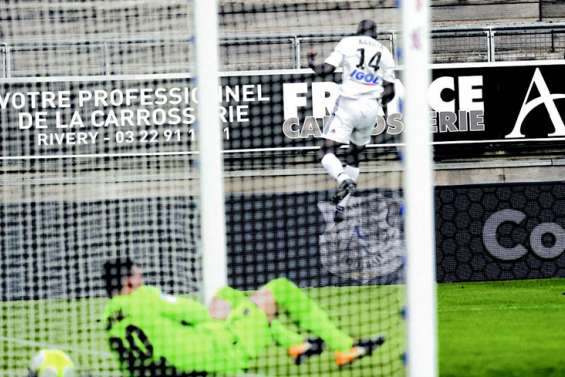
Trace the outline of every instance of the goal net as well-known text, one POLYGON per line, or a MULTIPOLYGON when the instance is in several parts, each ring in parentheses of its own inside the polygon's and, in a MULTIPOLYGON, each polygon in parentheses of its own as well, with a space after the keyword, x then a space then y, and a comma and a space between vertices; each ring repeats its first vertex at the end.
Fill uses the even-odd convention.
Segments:
MULTIPOLYGON (((208 375, 303 376, 406 376, 406 267, 402 157, 403 87, 399 70, 394 68, 396 95, 386 107, 369 105, 373 124, 366 149, 357 155, 347 146, 331 150, 357 188, 341 200, 343 176, 335 179, 319 161, 327 150, 319 148, 336 117, 343 78, 342 68, 316 76, 308 66, 310 51, 316 52, 316 64, 322 64, 342 39, 357 34, 359 21, 366 19, 376 22, 378 45, 395 57, 400 45, 401 14, 394 1, 218 1, 219 40, 199 30, 193 1, 177 0, 104 2, 99 0, 46 2, 15 0, 0 5, 0 327, 0 374, 9 377, 24 376, 33 355, 42 349, 61 349, 73 359, 81 376, 171 376, 208 375), (106 307, 112 302, 105 289, 103 263, 128 256, 142 268, 145 285, 158 288, 163 294, 207 306, 211 296, 203 290, 226 284, 243 294, 221 298, 230 307, 226 318, 174 324, 181 330, 170 338, 181 339, 173 355, 162 335, 168 328, 144 330, 123 335, 122 343, 133 349, 124 359, 109 345, 106 307), (223 196, 217 201, 207 196, 218 182, 209 181, 204 146, 199 138, 206 127, 217 127, 221 139, 223 196), (207 84, 206 53, 213 64, 214 47, 219 49, 218 121, 202 121, 208 113, 201 88, 207 84), (204 339, 220 354, 204 363, 193 345, 204 339), (225 233, 225 250, 209 249, 216 230, 220 241, 225 233), (215 225, 205 215, 211 206, 222 211, 215 225), (222 327, 217 331, 199 331, 205 338, 190 338, 190 330, 222 327), (266 289, 271 296, 258 304, 256 292, 266 289)), ((354 48, 357 72, 349 72, 367 85, 381 85, 380 56, 369 54, 354 48)), ((159 308, 150 302, 140 311, 159 315, 159 308)))

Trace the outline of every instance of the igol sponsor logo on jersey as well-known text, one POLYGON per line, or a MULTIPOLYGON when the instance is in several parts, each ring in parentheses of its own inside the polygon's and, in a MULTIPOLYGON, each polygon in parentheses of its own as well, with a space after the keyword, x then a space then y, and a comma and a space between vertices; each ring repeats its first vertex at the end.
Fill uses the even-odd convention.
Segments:
POLYGON ((565 136, 565 125, 555 103, 556 100, 565 98, 565 94, 554 94, 550 93, 549 89, 540 69, 537 67, 531 80, 521 108, 511 132, 504 137, 507 138, 521 138, 525 137, 521 130, 524 121, 528 114, 539 106, 543 105, 546 109, 554 128, 554 132, 547 135, 550 137, 561 137, 565 136), (528 101, 534 86, 539 94, 539 96, 528 101))
MULTIPOLYGON (((512 261, 520 258, 524 256, 528 253, 528 248, 523 243, 517 242, 513 245, 502 245, 499 239, 499 235, 500 227, 505 223, 509 223, 517 225, 521 224, 526 218, 526 214, 521 211, 512 209, 503 209, 492 214, 486 221, 483 227, 483 242, 486 249, 492 256, 500 260, 507 261, 512 261)), ((565 231, 559 224, 552 222, 546 222, 536 225, 529 234, 529 246, 532 252, 540 258, 549 259, 559 257, 565 250, 565 231)))
POLYGON ((356 69, 355 69, 351 72, 350 76, 351 78, 364 84, 374 85, 378 84, 381 79, 380 77, 371 73, 367 73, 363 71, 356 69))
POLYGON ((428 100, 432 111, 431 115, 432 129, 434 133, 467 132, 485 131, 485 118, 483 96, 483 76, 477 75, 471 76, 460 76, 456 78, 451 76, 441 76, 432 81, 429 87, 428 94, 428 100))

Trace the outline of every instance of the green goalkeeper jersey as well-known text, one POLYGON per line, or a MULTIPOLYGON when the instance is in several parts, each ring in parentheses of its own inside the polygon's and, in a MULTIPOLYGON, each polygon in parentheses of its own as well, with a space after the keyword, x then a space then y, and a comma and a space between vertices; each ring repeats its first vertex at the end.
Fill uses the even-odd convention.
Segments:
POLYGON ((254 357, 271 342, 268 322, 265 315, 250 302, 244 302, 232 311, 227 319, 223 321, 215 320, 210 317, 206 308, 196 300, 171 296, 163 294, 156 287, 142 286, 130 294, 114 296, 108 303, 103 314, 111 349, 117 352, 122 364, 134 374, 145 375, 146 369, 153 368, 157 365, 172 367, 182 373, 203 372, 238 372, 247 368, 250 359, 254 357))

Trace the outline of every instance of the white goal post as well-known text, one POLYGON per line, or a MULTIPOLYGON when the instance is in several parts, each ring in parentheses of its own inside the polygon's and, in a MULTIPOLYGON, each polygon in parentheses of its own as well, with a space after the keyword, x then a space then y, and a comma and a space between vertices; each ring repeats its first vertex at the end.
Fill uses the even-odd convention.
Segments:
POLYGON ((402 19, 405 96, 405 174, 404 187, 406 206, 407 277, 408 333, 408 376, 413 377, 437 377, 436 302, 434 228, 433 205, 433 175, 431 144, 431 132, 428 121, 429 115, 427 100, 427 89, 430 78, 429 59, 430 42, 429 33, 429 0, 402 0, 402 19))
POLYGON ((203 290, 204 300, 208 304, 217 290, 227 284, 227 268, 224 195, 222 151, 222 132, 220 127, 218 86, 219 86, 218 23, 217 10, 217 0, 194 0, 194 32, 196 56, 195 70, 198 89, 198 126, 197 137, 200 154, 199 161, 200 180, 201 248, 202 258, 203 290))

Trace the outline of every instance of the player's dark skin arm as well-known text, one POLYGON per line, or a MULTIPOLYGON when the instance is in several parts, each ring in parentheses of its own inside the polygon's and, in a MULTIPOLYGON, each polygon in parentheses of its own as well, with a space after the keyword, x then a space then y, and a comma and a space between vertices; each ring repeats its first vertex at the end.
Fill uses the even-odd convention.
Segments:
POLYGON ((381 99, 381 103, 384 105, 388 104, 394 97, 395 95, 394 83, 388 81, 384 81, 383 84, 383 90, 384 88, 383 94, 381 99))
POLYGON ((308 63, 308 67, 312 69, 315 73, 316 75, 321 76, 326 76, 331 74, 336 71, 336 67, 330 64, 326 63, 320 64, 316 64, 315 59, 315 58, 317 54, 315 51, 309 51, 307 55, 308 63))
POLYGON ((386 122, 388 117, 388 113, 387 104, 394 98, 395 94, 394 83, 388 81, 384 81, 383 84, 383 90, 384 88, 383 94, 381 98, 381 105, 383 109, 385 121, 386 122))

